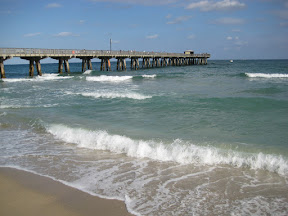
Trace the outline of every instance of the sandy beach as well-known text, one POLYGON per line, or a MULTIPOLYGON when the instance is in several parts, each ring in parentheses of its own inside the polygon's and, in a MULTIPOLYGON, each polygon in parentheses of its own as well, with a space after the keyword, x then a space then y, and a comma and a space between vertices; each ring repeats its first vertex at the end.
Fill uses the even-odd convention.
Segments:
POLYGON ((107 215, 112 216, 127 216, 132 215, 127 212, 124 202, 116 200, 108 200, 96 197, 65 185, 59 182, 54 181, 48 178, 40 176, 27 172, 9 168, 0 168, 0 215, 4 216, 8 215, 35 216, 41 215, 43 216, 47 215, 76 216, 92 216, 99 215, 103 216, 107 215))

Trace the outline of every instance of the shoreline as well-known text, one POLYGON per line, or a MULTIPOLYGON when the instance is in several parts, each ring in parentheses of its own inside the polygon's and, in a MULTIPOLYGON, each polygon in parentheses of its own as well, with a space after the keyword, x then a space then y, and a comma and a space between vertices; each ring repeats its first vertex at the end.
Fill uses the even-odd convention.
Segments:
POLYGON ((117 200, 112 200, 100 198, 89 194, 46 177, 35 174, 25 171, 12 168, 0 167, 0 215, 10 215, 33 216, 43 215, 80 216, 93 216, 97 215, 106 216, 133 216, 127 210, 124 202, 117 200))

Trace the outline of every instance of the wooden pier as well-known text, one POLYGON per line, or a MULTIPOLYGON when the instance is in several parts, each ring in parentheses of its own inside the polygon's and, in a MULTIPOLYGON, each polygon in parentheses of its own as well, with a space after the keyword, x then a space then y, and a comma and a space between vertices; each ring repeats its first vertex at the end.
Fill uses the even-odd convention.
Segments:
POLYGON ((110 59, 117 59, 117 71, 126 70, 126 59, 131 59, 131 69, 136 70, 140 68, 139 59, 142 59, 142 68, 174 66, 195 65, 207 65, 207 60, 211 55, 206 53, 202 54, 189 54, 157 52, 120 51, 91 50, 56 49, 38 49, 16 48, 0 48, 0 64, 1 78, 5 78, 4 61, 11 58, 16 57, 30 61, 29 68, 29 76, 34 76, 34 63, 36 64, 37 74, 41 76, 42 74, 40 61, 45 58, 51 58, 59 61, 58 73, 63 73, 63 63, 66 72, 70 74, 70 69, 68 60, 72 58, 78 58, 82 60, 82 73, 88 69, 92 70, 92 65, 91 61, 93 58, 97 58, 101 60, 100 71, 111 71, 111 64, 110 59))

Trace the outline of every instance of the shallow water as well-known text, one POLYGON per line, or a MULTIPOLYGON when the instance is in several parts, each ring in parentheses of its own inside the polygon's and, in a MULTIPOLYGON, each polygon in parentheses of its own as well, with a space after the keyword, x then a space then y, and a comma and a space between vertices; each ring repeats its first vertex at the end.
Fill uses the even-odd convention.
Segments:
MULTIPOLYGON (((207 66, 168 67, 119 72, 101 72, 96 70, 80 73, 81 64, 70 64, 72 74, 63 76, 57 76, 57 64, 43 64, 42 69, 44 73, 43 77, 28 78, 28 65, 5 65, 7 79, 0 81, 0 166, 16 167, 50 177, 92 194, 103 197, 124 200, 130 212, 141 215, 287 215, 288 211, 288 134, 288 60, 270 60, 250 61, 209 61, 207 66)), ((93 63, 93 68, 100 68, 99 63, 93 63)))

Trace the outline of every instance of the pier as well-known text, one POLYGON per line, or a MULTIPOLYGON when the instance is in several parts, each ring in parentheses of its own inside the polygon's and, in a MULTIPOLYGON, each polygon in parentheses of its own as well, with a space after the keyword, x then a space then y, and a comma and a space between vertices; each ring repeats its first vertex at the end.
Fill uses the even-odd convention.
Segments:
POLYGON ((29 61, 29 76, 34 77, 34 64, 36 65, 37 73, 40 77, 42 74, 40 60, 47 58, 58 60, 59 64, 58 71, 59 75, 63 73, 63 64, 66 73, 70 73, 69 59, 74 58, 82 59, 82 73, 88 69, 92 70, 92 59, 97 58, 101 60, 100 71, 111 71, 111 59, 117 59, 117 70, 121 71, 127 69, 126 59, 131 59, 131 69, 136 70, 140 68, 139 59, 142 59, 142 68, 174 66, 197 65, 207 65, 207 59, 210 58, 210 54, 206 53, 202 54, 197 54, 186 52, 182 54, 180 53, 153 52, 123 51, 90 50, 60 49, 41 49, 19 48, 0 48, 0 64, 1 78, 6 78, 4 67, 5 60, 15 57, 19 57, 29 61))

